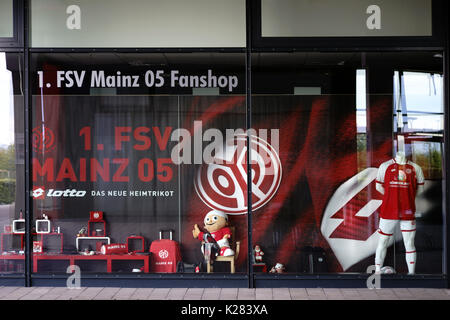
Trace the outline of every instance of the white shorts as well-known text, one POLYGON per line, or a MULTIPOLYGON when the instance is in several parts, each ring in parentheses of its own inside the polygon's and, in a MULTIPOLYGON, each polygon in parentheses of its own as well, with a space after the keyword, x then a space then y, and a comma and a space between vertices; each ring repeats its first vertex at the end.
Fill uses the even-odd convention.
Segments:
POLYGON ((402 232, 411 232, 416 231, 416 224, 415 220, 396 220, 386 219, 380 218, 379 227, 378 232, 383 235, 389 236, 393 235, 396 227, 399 222, 400 224, 400 228, 402 232))

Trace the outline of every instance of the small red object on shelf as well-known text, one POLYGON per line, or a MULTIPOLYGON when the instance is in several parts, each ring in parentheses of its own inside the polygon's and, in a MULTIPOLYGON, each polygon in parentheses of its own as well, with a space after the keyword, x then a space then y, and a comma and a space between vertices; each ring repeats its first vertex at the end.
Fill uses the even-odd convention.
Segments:
POLYGON ((91 211, 90 214, 90 219, 88 222, 88 236, 92 237, 105 237, 106 235, 106 223, 103 219, 103 212, 101 211, 91 211), (98 226, 101 225, 101 227, 98 226))
POLYGON ((127 247, 125 244, 121 244, 116 243, 112 244, 107 244, 102 246, 101 249, 101 253, 105 255, 116 254, 126 254, 127 252, 127 247))
POLYGON ((145 252, 145 240, 143 236, 133 236, 135 235, 127 237, 126 242, 127 251, 128 253, 145 252))
POLYGON ((95 222, 95 221, 98 222, 102 222, 103 220, 103 212, 101 211, 91 211, 90 214, 90 221, 95 222))
POLYGON ((43 245, 42 240, 40 241, 33 241, 33 252, 34 254, 38 254, 43 253, 43 245))

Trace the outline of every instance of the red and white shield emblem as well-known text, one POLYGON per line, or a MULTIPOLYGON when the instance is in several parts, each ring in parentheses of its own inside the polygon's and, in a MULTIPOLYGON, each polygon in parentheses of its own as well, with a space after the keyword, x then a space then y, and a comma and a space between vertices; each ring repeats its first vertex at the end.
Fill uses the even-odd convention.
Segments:
POLYGON ((281 181, 282 171, 280 159, 275 149, 266 141, 256 136, 250 136, 250 148, 247 147, 247 135, 243 134, 238 134, 215 154, 213 161, 211 163, 200 166, 194 181, 195 189, 201 200, 209 207, 215 210, 237 215, 247 213, 247 153, 250 149, 252 205, 252 211, 258 210, 270 201, 277 191, 281 181))

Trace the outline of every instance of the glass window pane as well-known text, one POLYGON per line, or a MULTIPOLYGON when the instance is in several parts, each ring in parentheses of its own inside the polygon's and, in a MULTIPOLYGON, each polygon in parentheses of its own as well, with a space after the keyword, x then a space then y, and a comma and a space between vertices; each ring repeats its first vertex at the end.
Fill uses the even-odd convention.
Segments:
POLYGON ((432 2, 428 0, 401 0, 395 1, 379 0, 376 4, 369 0, 342 0, 338 2, 331 0, 312 1, 306 0, 261 0, 261 31, 263 37, 345 37, 360 36, 364 37, 383 36, 432 36, 432 2))
POLYGON ((224 159, 243 152, 225 144, 233 142, 236 135, 229 136, 227 130, 245 129, 245 54, 196 53, 120 54, 43 54, 33 54, 34 85, 33 100, 33 139, 32 168, 34 217, 36 221, 34 267, 35 273, 62 273, 72 263, 80 267, 82 273, 156 273, 177 272, 194 273, 197 266, 201 272, 208 272, 201 244, 206 230, 218 237, 231 234, 231 239, 217 240, 221 247, 227 244, 236 254, 229 258, 217 257, 212 269, 214 273, 247 272, 245 241, 247 232, 245 211, 232 210, 245 208, 244 198, 246 169, 241 163, 218 164, 214 159, 224 159), (205 216, 213 210, 220 211, 215 218, 208 223, 205 216), (215 88, 212 95, 198 94, 197 89, 215 88), (200 233, 193 234, 197 224, 200 233))
POLYGON ((9 38, 14 36, 13 10, 13 0, 1 0, 0 3, 0 38, 4 37, 9 38))
POLYGON ((31 43, 33 47, 165 47, 245 47, 245 1, 241 0, 220 1, 216 0, 197 0, 188 2, 180 0, 154 1, 134 0, 124 2, 119 0, 96 1, 82 0, 75 4, 71 1, 49 0, 33 0, 31 4, 31 43))
POLYGON ((25 216, 23 212, 25 198, 23 194, 24 186, 24 127, 23 123, 24 115, 24 103, 21 83, 23 66, 23 58, 22 54, 0 52, 0 229, 1 254, 0 259, 0 273, 24 273, 24 238, 25 216))
MULTIPOLYGON (((257 204, 266 194, 256 181, 271 181, 272 175, 255 175, 252 201, 255 205, 253 220, 253 247, 259 246, 265 254, 254 267, 256 272, 319 273, 358 272, 367 273, 368 268, 378 264, 382 272, 430 274, 442 274, 443 244, 443 157, 442 60, 435 52, 407 53, 259 53, 253 55, 253 89, 252 123, 255 130, 278 131, 278 151, 281 182, 266 204, 258 208, 257 204), (297 87, 321 87, 320 94, 300 95, 292 94, 297 87), (404 153, 407 163, 403 164, 399 157, 399 151, 404 153), (420 75, 406 70, 424 70, 420 75)), ((269 136, 269 144, 275 140, 269 136)))

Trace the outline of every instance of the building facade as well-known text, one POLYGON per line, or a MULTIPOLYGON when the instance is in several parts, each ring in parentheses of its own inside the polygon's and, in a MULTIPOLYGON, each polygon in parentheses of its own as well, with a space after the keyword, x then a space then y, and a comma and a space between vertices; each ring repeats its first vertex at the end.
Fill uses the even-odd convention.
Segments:
POLYGON ((381 278, 382 287, 448 287, 448 136, 448 3, 436 0, 369 1, 217 0, 168 1, 0 0, 0 129, 0 210, 1 232, 0 283, 7 285, 84 285, 151 287, 367 287, 381 278))

